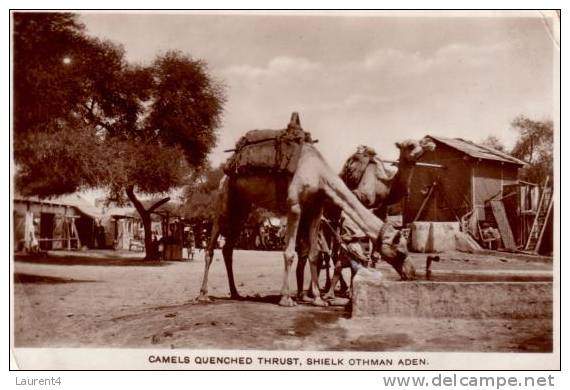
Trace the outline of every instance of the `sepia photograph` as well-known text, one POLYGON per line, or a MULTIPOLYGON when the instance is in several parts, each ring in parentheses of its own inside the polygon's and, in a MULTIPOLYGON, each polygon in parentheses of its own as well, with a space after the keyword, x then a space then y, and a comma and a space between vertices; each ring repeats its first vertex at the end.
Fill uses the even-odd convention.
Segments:
POLYGON ((560 369, 560 224, 559 220, 560 60, 560 11, 225 11, 11 10, 10 15, 11 138, 10 243, 10 312, 12 369, 36 370, 85 369, 232 369, 307 370, 560 369))

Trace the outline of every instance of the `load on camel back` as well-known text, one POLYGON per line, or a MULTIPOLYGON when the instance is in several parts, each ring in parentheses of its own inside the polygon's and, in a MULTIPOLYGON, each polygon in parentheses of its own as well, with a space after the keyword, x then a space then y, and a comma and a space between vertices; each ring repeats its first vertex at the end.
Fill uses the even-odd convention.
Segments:
POLYGON ((297 256, 300 264, 309 261, 311 274, 310 288, 315 306, 326 306, 327 302, 323 301, 318 287, 318 232, 325 202, 329 202, 342 211, 358 225, 373 242, 373 250, 389 263, 404 280, 414 279, 415 269, 407 258, 407 247, 405 238, 389 223, 385 223, 364 206, 326 162, 320 153, 314 146, 310 134, 302 130, 297 112, 293 114, 286 129, 248 132, 237 144, 233 155, 229 158, 224 170, 226 174, 221 181, 209 245, 206 250, 204 274, 198 300, 208 301, 208 277, 217 238, 221 234, 227 239, 222 252, 227 272, 231 298, 240 299, 233 276, 233 250, 244 221, 254 206, 262 207, 270 211, 287 215, 287 228, 285 237, 284 270, 280 306, 295 306, 289 284, 289 278, 293 262, 297 256))
POLYGON ((224 167, 224 172, 227 176, 258 174, 294 174, 301 152, 302 145, 306 142, 313 143, 310 133, 304 131, 301 127, 298 113, 294 112, 286 129, 276 130, 250 130, 237 141, 235 149, 228 150, 225 152, 234 151, 233 155, 228 159, 224 167))

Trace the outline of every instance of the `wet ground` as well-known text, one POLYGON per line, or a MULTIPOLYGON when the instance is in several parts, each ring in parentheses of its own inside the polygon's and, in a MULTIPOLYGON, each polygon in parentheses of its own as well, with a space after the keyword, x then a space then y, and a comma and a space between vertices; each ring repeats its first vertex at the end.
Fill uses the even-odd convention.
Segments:
MULTIPOLYGON (((14 279, 14 340, 17 347, 132 347, 292 350, 431 351, 503 351, 544 352, 552 350, 552 321, 548 319, 508 320, 489 320, 400 318, 350 319, 350 307, 334 306, 324 308, 303 304, 290 308, 278 307, 283 268, 281 252, 236 251, 234 265, 237 286, 244 300, 230 300, 225 267, 217 250, 209 278, 211 303, 199 303, 194 301, 198 294, 204 266, 202 253, 197 253, 193 262, 145 262, 139 255, 127 252, 97 251, 99 252, 56 253, 52 256, 17 257, 13 265, 14 279)), ((520 282, 551 278, 552 268, 551 259, 509 254, 476 255, 452 253, 441 255, 441 261, 432 264, 432 277, 444 280, 461 275, 476 280, 481 277, 492 280, 517 276, 520 282)), ((414 254, 410 257, 418 269, 420 278, 425 277, 425 255, 414 254)), ((383 263, 379 268, 387 279, 397 279, 397 275, 383 263)), ((292 273, 289 285, 296 285, 292 273)))

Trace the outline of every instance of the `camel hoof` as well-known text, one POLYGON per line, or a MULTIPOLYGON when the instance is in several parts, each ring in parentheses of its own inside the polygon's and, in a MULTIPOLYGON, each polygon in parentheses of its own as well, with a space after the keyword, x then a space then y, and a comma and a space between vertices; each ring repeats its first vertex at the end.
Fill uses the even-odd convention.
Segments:
POLYGON ((345 306, 351 301, 347 298, 342 298, 338 297, 340 298, 335 298, 329 302, 329 305, 332 306, 345 306))
POLYGON ((332 292, 328 292, 326 293, 321 297, 325 300, 334 300, 336 298, 334 292, 330 293, 332 292))
POLYGON ((325 301, 319 297, 317 298, 315 298, 312 302, 313 305, 316 306, 324 307, 328 306, 328 302, 325 301))
POLYGON ((242 300, 244 299, 241 295, 237 294, 231 294, 230 298, 233 300, 242 300))
POLYGON ((313 298, 312 298, 306 293, 302 293, 304 294, 299 294, 297 297, 297 301, 302 302, 308 303, 312 303, 313 302, 313 298))
POLYGON ((292 307, 296 306, 296 302, 289 296, 282 296, 280 301, 279 304, 281 306, 288 307, 292 307))
POLYGON ((196 299, 197 302, 202 302, 204 303, 211 302, 211 299, 205 294, 200 294, 196 299))

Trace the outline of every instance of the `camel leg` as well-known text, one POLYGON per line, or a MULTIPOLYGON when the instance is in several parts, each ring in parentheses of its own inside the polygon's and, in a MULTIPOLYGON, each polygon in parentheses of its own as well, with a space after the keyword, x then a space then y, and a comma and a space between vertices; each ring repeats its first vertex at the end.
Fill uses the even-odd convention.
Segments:
POLYGON ((297 293, 297 301, 312 302, 312 299, 305 293, 304 286, 304 273, 310 250, 310 243, 306 240, 310 239, 309 228, 310 223, 306 220, 307 213, 302 213, 302 214, 297 231, 296 238, 297 264, 296 271, 297 293))
POLYGON ((308 255, 304 254, 299 250, 297 253, 297 258, 298 258, 296 270, 297 294, 297 301, 310 301, 306 295, 304 289, 304 271, 308 257, 308 255))
POLYGON ((351 266, 350 268, 350 274, 351 272, 350 281, 350 288, 348 291, 348 296, 351 300, 352 299, 353 293, 353 280, 356 273, 355 272, 351 266))
POLYGON ((318 282, 318 269, 319 255, 318 236, 322 210, 319 208, 316 210, 310 210, 311 218, 309 222, 309 241, 310 245, 309 254, 309 261, 311 272, 311 283, 310 287, 313 297, 312 304, 316 306, 326 306, 329 304, 321 298, 318 282))
POLYGON ((240 299, 241 297, 238 292, 235 285, 233 270, 233 251, 243 223, 249 212, 249 208, 245 208, 243 204, 238 208, 234 208, 240 213, 235 213, 230 220, 232 221, 231 226, 228 225, 226 241, 222 250, 222 252, 227 273, 231 297, 233 299, 240 299))
POLYGON ((327 253, 321 253, 321 259, 322 261, 320 262, 319 275, 321 269, 324 268, 325 272, 326 281, 325 282, 324 290, 325 292, 329 290, 331 285, 330 266, 331 256, 327 253))
MULTIPOLYGON (((339 280, 340 280, 340 291, 343 293, 349 290, 349 287, 344 278, 342 275, 342 266, 341 268, 339 280)), ((351 276, 352 274, 352 268, 351 270, 351 276)))
POLYGON ((210 301, 208 294, 208 287, 207 289, 209 269, 213 259, 214 251, 220 231, 220 227, 219 223, 218 218, 216 218, 212 227, 211 236, 205 251, 204 263, 205 263, 204 273, 202 281, 202 285, 200 290, 200 294, 197 299, 197 300, 202 302, 206 302, 210 301))
POLYGON ((335 297, 334 288, 335 290, 336 285, 339 281, 339 280, 343 281, 341 271, 342 273, 342 264, 340 260, 336 261, 332 280, 328 291, 324 294, 323 298, 326 299, 334 299, 335 297))
POLYGON ((229 286, 230 290, 230 294, 232 299, 239 299, 241 298, 236 288, 234 279, 233 270, 233 251, 235 243, 235 240, 230 240, 226 237, 226 242, 222 250, 225 265, 228 277, 229 286))
POLYGON ((296 304, 290 296, 289 279, 290 270, 295 257, 295 248, 297 232, 299 225, 301 214, 301 208, 299 203, 293 203, 289 208, 287 219, 286 244, 284 255, 284 271, 283 282, 281 292, 281 299, 279 303, 282 306, 295 306, 296 304))

